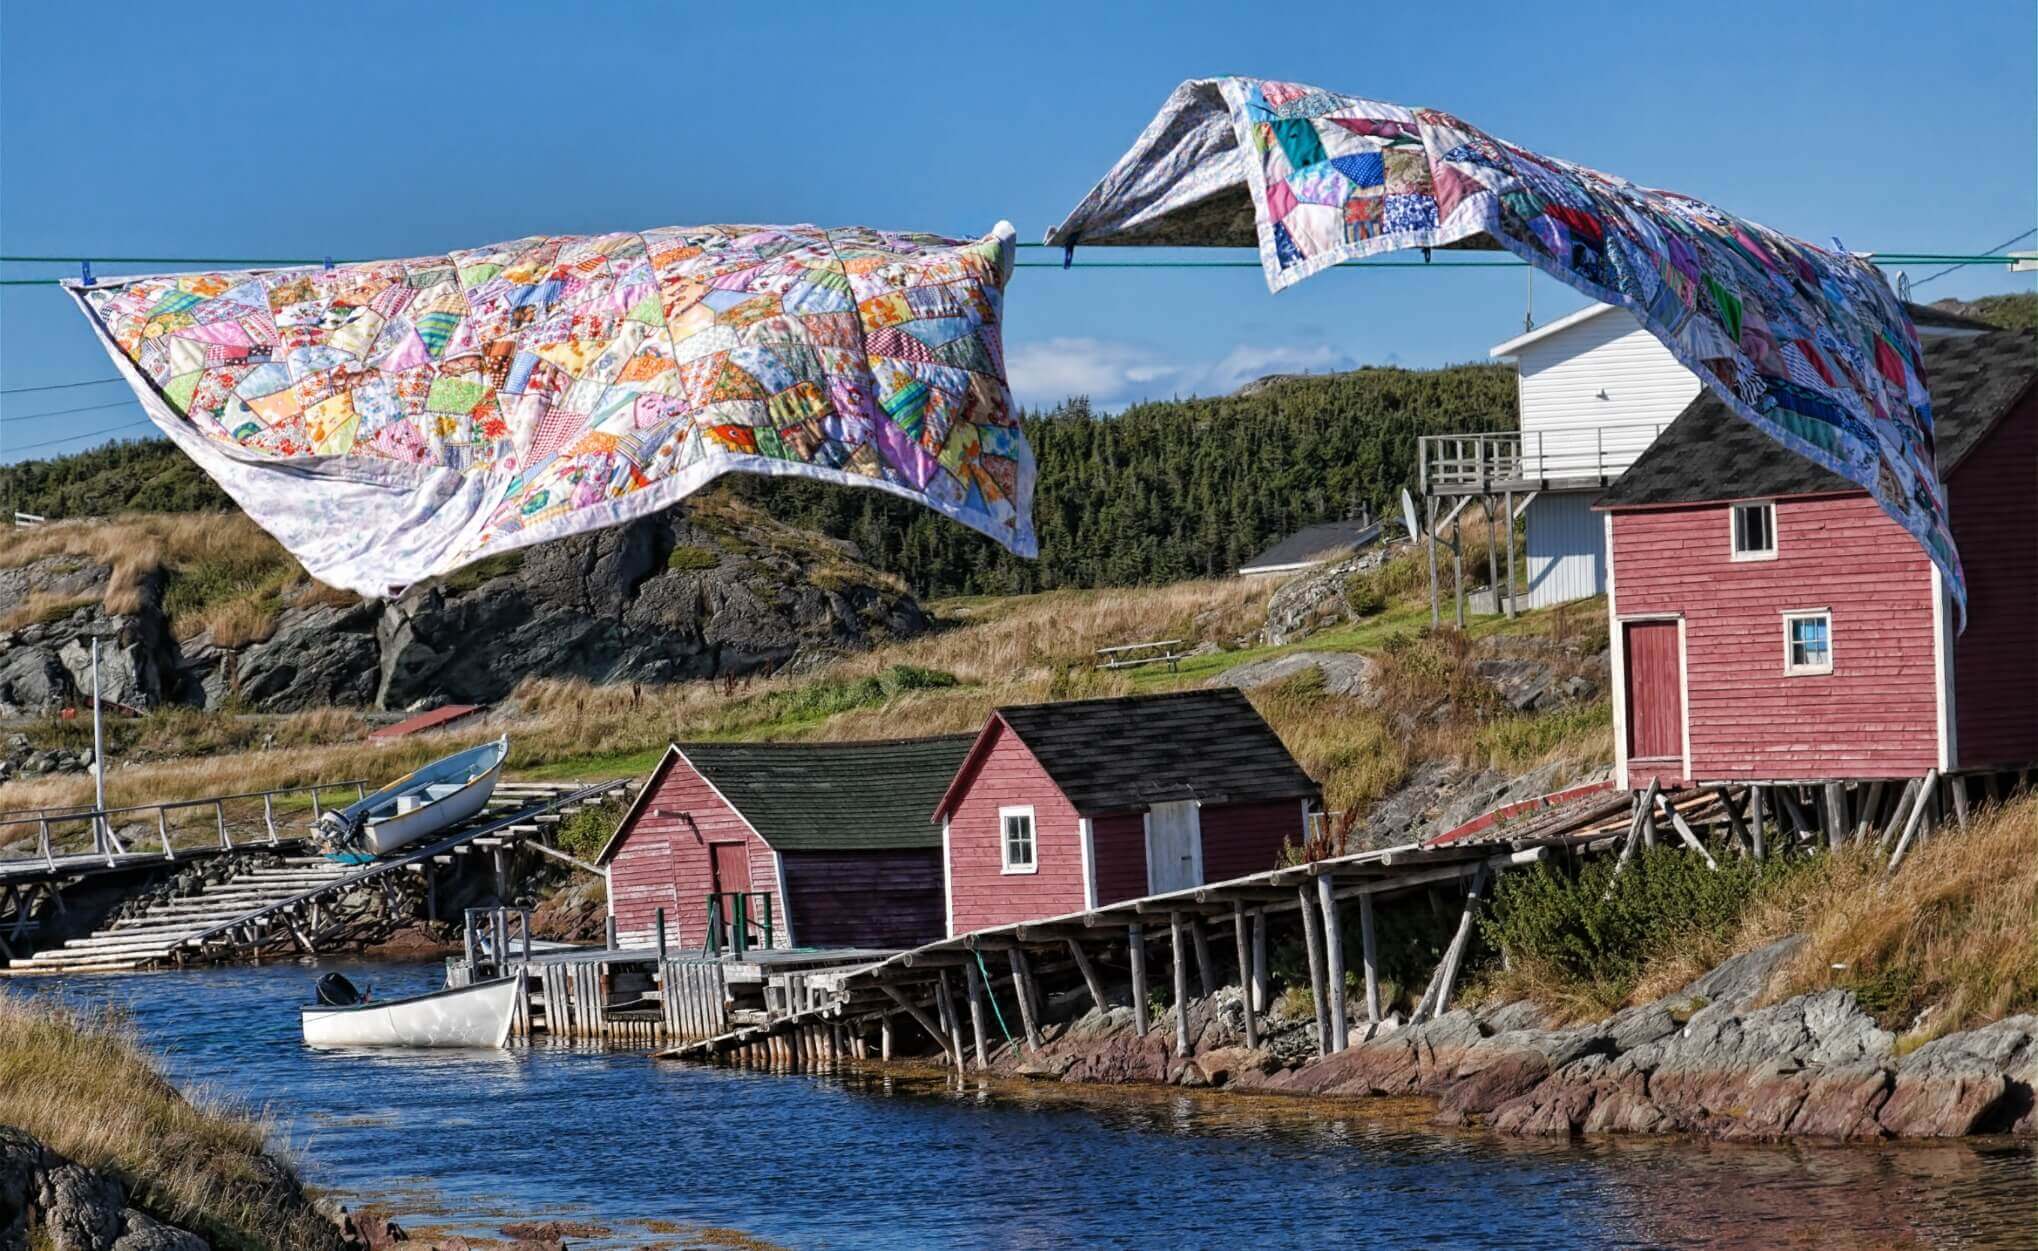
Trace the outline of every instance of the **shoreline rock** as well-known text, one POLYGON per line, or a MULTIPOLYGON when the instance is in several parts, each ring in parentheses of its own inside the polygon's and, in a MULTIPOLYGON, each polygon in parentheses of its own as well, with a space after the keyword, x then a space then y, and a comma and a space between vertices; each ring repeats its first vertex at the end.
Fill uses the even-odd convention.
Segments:
POLYGON ((1543 1011, 1525 1002, 1450 1013, 1413 1027, 1356 1025, 1354 1044, 1335 1056, 1313 1057, 1313 1021, 1269 1020, 1261 1049, 1247 1050, 1236 989, 1190 1004, 1191 1056, 1174 1056, 1173 1012, 1160 1015, 1144 1038, 1132 1034, 1130 1009, 1093 1010, 1051 1029, 1043 1049, 1030 1055, 1010 1049, 994 1058, 993 1070, 1037 1079, 1106 1084, 1141 1082, 1303 1096, 1431 1098, 1438 1125, 1482 1125, 1508 1135, 1564 1137, 1600 1133, 1685 1133, 1732 1141, 1826 1140, 1852 1141, 2004 1134, 2038 1137, 2038 1015, 2020 1015, 1938 1039, 1905 1055, 1846 990, 1830 989, 1755 1008, 1769 977, 1803 942, 1795 936, 1736 957, 1672 996, 1584 1024, 1554 1026, 1543 1011))

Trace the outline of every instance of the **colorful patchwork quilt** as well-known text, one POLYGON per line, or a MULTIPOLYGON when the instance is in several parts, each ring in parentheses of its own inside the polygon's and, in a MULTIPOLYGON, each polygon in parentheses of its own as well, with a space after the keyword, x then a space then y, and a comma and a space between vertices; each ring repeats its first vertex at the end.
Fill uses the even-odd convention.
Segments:
POLYGON ((1624 179, 1513 146, 1439 110, 1400 107, 1295 84, 1233 77, 1190 81, 1180 86, 1131 149, 1047 240, 1051 244, 1258 245, 1269 286, 1277 291, 1334 264, 1398 248, 1501 247, 1595 299, 1626 307, 1734 411, 1784 446, 1862 486, 1926 548, 1965 613, 1965 591, 1934 456, 1932 416, 1915 328, 1878 270, 1864 258, 1807 244, 1683 195, 1636 186, 1624 179))
POLYGON ((921 502, 1029 557, 1037 551, 1029 513, 1035 468, 1006 383, 999 324, 1015 237, 1005 223, 979 241, 857 228, 702 226, 589 236, 536 237, 433 257, 304 269, 170 275, 68 287, 153 420, 321 580, 374 597, 499 552, 620 522, 664 508, 728 471, 798 476, 881 489, 921 502))

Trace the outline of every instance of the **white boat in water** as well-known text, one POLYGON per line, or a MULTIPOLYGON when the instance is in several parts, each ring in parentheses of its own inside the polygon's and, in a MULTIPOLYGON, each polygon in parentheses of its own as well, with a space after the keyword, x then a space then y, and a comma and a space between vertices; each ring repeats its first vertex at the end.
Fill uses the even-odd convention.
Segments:
POLYGON ((447 756, 422 767, 345 808, 331 811, 322 816, 319 827, 335 842, 380 856, 446 829, 482 811, 496 787, 507 752, 507 737, 447 756))
POLYGON ((364 1046, 498 1048, 505 1045, 511 1029, 516 1001, 518 973, 477 983, 384 1002, 329 1002, 354 993, 351 984, 333 974, 320 980, 321 1004, 301 1008, 304 1042, 315 1047, 349 1047, 364 1046), (338 995, 327 990, 334 980, 346 990, 338 995))

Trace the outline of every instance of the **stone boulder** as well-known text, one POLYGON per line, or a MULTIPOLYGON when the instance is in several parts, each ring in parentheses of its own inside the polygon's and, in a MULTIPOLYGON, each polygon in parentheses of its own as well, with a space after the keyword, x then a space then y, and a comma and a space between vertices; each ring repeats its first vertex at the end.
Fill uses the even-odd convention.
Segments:
POLYGON ((1300 651, 1251 662, 1229 669, 1206 684, 1213 687, 1226 686, 1247 690, 1285 680, 1298 674, 1314 670, 1321 673, 1325 692, 1371 703, 1376 697, 1374 686, 1378 663, 1359 653, 1300 651))
POLYGON ((1363 608, 1353 604, 1347 591, 1354 576, 1379 569, 1407 549, 1407 543, 1379 543, 1351 558, 1299 574, 1276 589, 1269 599, 1267 623, 1263 636, 1266 644, 1281 647, 1315 632, 1360 616, 1363 608))

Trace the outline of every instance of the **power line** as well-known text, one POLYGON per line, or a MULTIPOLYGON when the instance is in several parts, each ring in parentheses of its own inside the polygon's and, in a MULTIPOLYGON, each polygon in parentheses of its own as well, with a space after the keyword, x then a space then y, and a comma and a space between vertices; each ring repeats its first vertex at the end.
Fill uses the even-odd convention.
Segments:
POLYGON ((114 433, 139 426, 153 424, 145 419, 95 431, 80 433, 26 445, 9 447, 3 450, 10 452, 29 451, 86 438, 92 438, 114 433))
MULTIPOLYGON (((2038 228, 2032 228, 1988 250, 1992 252, 1999 252, 2038 233, 2038 228)), ((1919 286, 1945 276, 1961 266, 1957 264, 1952 264, 1927 277, 1909 284, 1910 289, 1914 290, 1919 286)))
POLYGON ((9 395, 79 388, 89 386, 124 381, 116 376, 93 380, 56 384, 0 389, 0 395, 9 395))
POLYGON ((32 420, 125 406, 135 401, 131 398, 123 400, 38 413, 24 414, 8 416, 0 416, 0 423, 9 423, 32 420))

